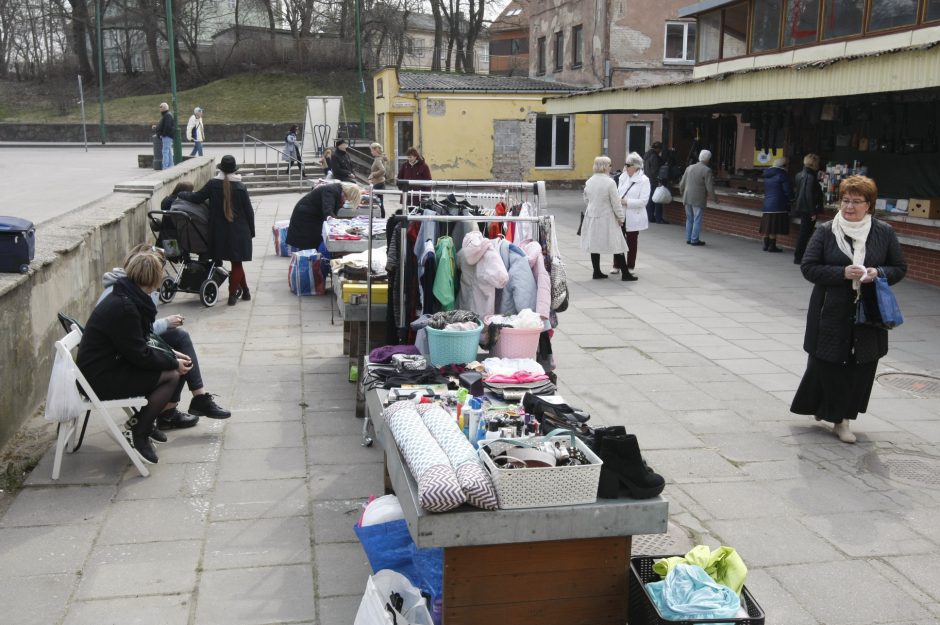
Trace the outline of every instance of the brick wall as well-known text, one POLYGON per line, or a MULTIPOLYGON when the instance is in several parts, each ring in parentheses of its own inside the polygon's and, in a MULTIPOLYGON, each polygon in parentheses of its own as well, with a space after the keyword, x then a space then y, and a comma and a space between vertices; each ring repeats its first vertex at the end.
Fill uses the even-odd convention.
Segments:
MULTIPOLYGON (((707 208, 703 217, 703 231, 712 231, 755 240, 755 244, 763 238, 759 231, 760 217, 715 209, 707 208)), ((905 245, 901 246, 908 265, 908 278, 940 287, 940 251, 905 245)), ((900 234, 940 240, 940 228, 933 228, 925 225, 891 221, 890 225, 900 234)), ((685 209, 679 202, 674 202, 664 208, 664 213, 668 221, 679 224, 685 224, 685 209)), ((799 227, 798 224, 792 224, 789 235, 779 235, 777 239, 778 246, 790 249, 794 249, 799 227)))

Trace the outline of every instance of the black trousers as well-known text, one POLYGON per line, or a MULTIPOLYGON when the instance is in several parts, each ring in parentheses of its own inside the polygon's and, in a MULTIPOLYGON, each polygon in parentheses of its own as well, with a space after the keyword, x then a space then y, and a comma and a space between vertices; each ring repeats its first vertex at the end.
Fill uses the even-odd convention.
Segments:
POLYGON ((808 243, 814 231, 817 222, 808 215, 800 215, 800 227, 795 249, 794 254, 795 261, 801 262, 802 258, 808 243))

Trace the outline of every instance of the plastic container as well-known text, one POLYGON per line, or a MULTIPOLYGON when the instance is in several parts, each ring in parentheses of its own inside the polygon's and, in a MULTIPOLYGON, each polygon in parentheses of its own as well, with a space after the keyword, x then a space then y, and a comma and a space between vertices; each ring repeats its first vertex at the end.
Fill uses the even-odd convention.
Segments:
POLYGON ((500 329, 498 338, 492 350, 494 356, 502 358, 526 358, 535 359, 537 353, 539 338, 543 328, 516 328, 506 327, 500 329))
POLYGON ((441 330, 429 327, 426 328, 428 339, 431 365, 435 367, 439 367, 451 364, 465 364, 476 360, 479 349, 479 341, 483 326, 482 322, 478 322, 478 327, 474 330, 463 331, 441 330))
POLYGON ((645 584, 662 579, 652 569, 654 561, 674 556, 664 555, 660 556, 639 556, 631 558, 631 572, 629 594, 629 615, 628 622, 632 625, 684 625, 722 623, 733 625, 765 625, 765 614, 745 585, 742 590, 742 604, 749 614, 749 618, 732 618, 700 619, 676 621, 668 620, 663 617, 645 589, 645 584))

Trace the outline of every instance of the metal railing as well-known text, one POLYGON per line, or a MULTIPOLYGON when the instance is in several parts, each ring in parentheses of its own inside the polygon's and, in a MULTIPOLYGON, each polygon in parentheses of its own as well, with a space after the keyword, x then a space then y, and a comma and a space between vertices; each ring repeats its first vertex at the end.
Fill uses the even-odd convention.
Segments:
MULTIPOLYGON (((270 170, 273 166, 275 181, 280 182, 282 174, 280 167, 281 162, 299 165, 294 169, 296 175, 289 169, 284 175, 288 186, 292 186, 295 176, 297 184, 302 185, 304 180, 301 174, 304 164, 299 160, 289 155, 281 149, 273 145, 246 133, 243 137, 243 148, 242 163, 247 163, 247 151, 250 147, 253 151, 252 163, 256 166, 260 164, 258 157, 258 148, 262 149, 264 172, 266 176, 270 175, 270 170), (273 151, 274 163, 269 162, 273 151)), ((298 149, 303 142, 297 141, 298 149)))

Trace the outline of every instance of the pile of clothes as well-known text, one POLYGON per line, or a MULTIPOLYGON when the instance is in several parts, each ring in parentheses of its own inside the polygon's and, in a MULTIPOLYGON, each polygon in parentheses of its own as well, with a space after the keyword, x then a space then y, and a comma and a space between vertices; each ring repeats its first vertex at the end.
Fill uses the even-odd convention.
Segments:
POLYGON ((747 568, 741 558, 733 548, 724 546, 712 551, 707 545, 697 545, 683 557, 673 557, 655 561, 653 571, 665 579, 646 584, 644 588, 665 619, 680 621, 726 618, 748 618, 749 614, 740 599, 747 574, 747 568))
MULTIPOLYGON (((324 240, 361 240, 368 237, 369 227, 369 218, 365 216, 358 216, 348 219, 331 219, 324 222, 322 233, 324 240)), ((374 218, 372 226, 373 238, 384 237, 386 231, 387 221, 383 218, 374 218)))

